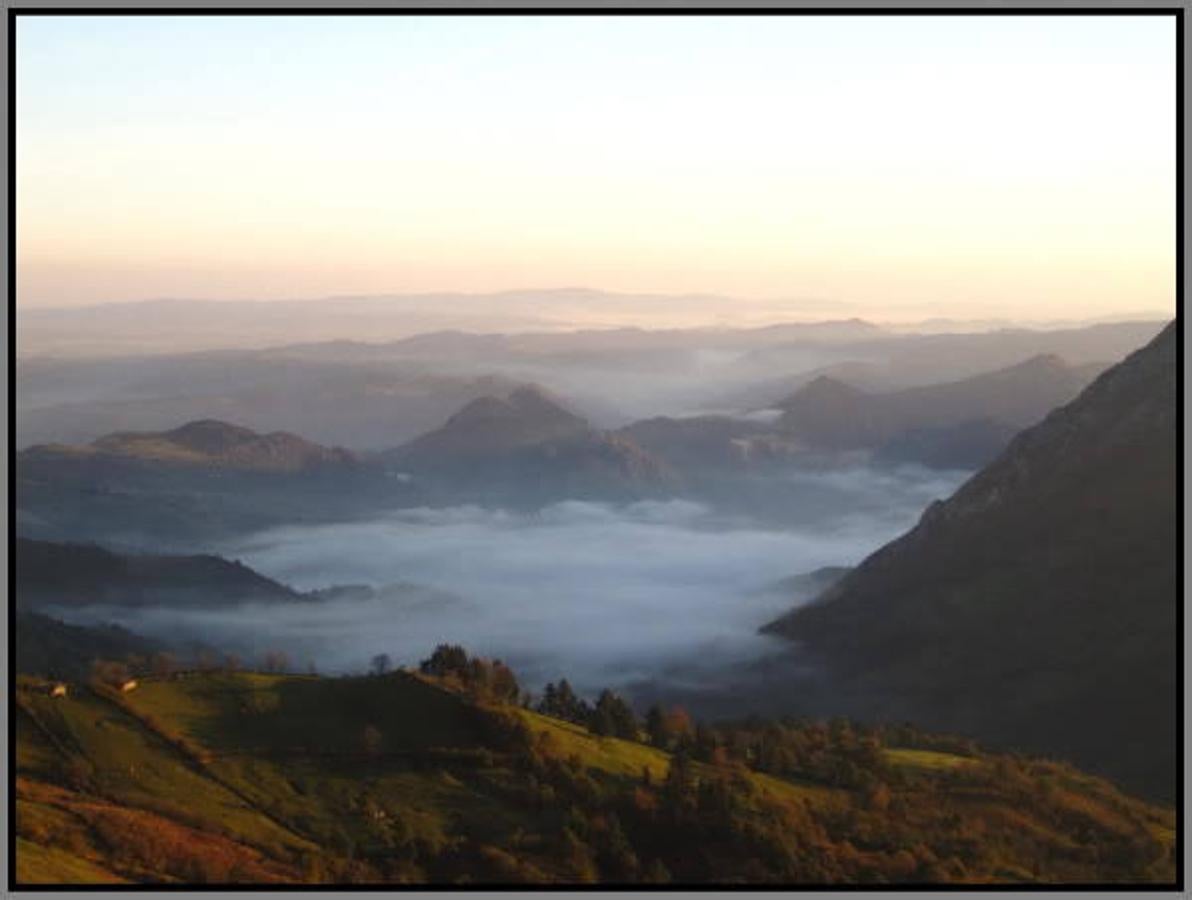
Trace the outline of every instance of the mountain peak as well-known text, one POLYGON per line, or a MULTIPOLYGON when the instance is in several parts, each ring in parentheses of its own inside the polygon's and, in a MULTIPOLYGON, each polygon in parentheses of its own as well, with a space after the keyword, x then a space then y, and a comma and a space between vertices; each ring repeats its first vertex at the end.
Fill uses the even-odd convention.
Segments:
POLYGON ((875 552, 814 604, 801 607, 768 628, 803 642, 804 651, 830 661, 836 692, 866 698, 858 701, 945 729, 1067 757, 1157 795, 1170 793, 1178 761, 1175 754, 1176 614, 1178 609, 1177 364, 1174 326, 1169 326, 1148 344, 1097 378, 1073 400, 1017 435, 1000 455, 945 500, 933 502, 913 529, 875 552))
POLYGON ((786 408, 827 403, 848 402, 867 395, 865 392, 835 377, 824 374, 812 379, 776 405, 779 408, 786 408))
POLYGON ((212 466, 263 471, 294 472, 324 465, 342 465, 355 463, 355 457, 347 450, 322 446, 283 431, 262 435, 248 428, 213 419, 203 419, 189 422, 172 430, 160 432, 126 432, 111 434, 97 439, 87 449, 93 453, 147 462, 212 466))
POLYGON ((401 451, 404 455, 418 457, 428 454, 479 454, 522 447, 590 432, 591 428, 586 420, 570 412, 539 386, 525 385, 514 390, 505 397, 487 395, 471 401, 450 417, 444 425, 410 442, 401 451))
POLYGON ((225 452, 231 448, 261 438, 258 433, 245 427, 214 419, 202 419, 189 422, 175 429, 160 434, 161 438, 204 454, 217 454, 225 452))

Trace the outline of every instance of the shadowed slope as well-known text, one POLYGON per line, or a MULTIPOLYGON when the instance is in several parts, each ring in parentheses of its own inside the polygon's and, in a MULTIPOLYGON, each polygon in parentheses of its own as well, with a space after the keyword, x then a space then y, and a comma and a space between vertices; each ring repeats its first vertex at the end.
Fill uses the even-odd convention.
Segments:
POLYGON ((1102 375, 1080 397, 1015 438, 1005 452, 946 501, 930 506, 915 529, 876 552, 817 601, 772 624, 767 630, 803 641, 871 713, 917 720, 934 727, 967 732, 1008 745, 1062 754, 1154 796, 1173 797, 1175 772, 1176 586, 1176 325, 1172 323, 1149 345, 1102 375))

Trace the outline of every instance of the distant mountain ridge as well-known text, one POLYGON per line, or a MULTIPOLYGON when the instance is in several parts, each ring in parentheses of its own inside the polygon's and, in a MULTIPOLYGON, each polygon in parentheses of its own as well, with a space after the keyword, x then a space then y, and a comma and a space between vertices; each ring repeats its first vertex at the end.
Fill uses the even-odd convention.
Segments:
POLYGON ((1071 400, 1091 381, 1100 367, 1070 366, 1056 355, 1039 355, 1005 368, 960 380, 884 393, 869 393, 828 375, 820 376, 774 405, 783 412, 776 422, 777 429, 791 434, 815 448, 835 450, 879 447, 911 430, 950 427, 986 419, 1016 429, 1035 423, 1053 408, 1071 400))
POLYGON ((160 299, 76 307, 18 309, 24 351, 60 355, 143 351, 162 352, 273 345, 330 339, 395 340, 435 331, 511 332, 614 329, 629 325, 674 330, 677 324, 698 321, 706 327, 727 322, 740 328, 812 317, 841 318, 838 305, 803 301, 754 301, 747 305, 725 297, 702 294, 625 293, 584 288, 510 290, 490 293, 443 292, 393 295, 346 296, 277 301, 216 301, 196 299, 160 299))
POLYGON ((123 432, 102 437, 86 446, 38 445, 23 452, 29 458, 56 455, 71 457, 105 457, 171 465, 213 466, 265 472, 299 472, 324 467, 346 467, 358 464, 358 456, 344 449, 323 447, 287 432, 260 434, 247 428, 211 419, 190 422, 166 432, 123 432))
POLYGON ((168 607, 175 605, 219 606, 247 602, 298 602, 305 596, 236 562, 208 554, 198 555, 120 554, 95 545, 55 543, 16 538, 14 564, 16 590, 15 601, 22 610, 45 606, 72 607, 103 605, 168 607))
POLYGON ((447 419, 442 426, 389 453, 414 464, 431 462, 444 456, 468 456, 507 451, 547 441, 570 438, 585 434, 592 430, 586 420, 563 407, 560 402, 537 387, 522 387, 511 392, 507 397, 487 396, 473 400, 447 419))
POLYGON ((1029 750, 1059 753, 1155 796, 1173 797, 1176 760, 1177 530, 1176 464, 1176 325, 1172 322, 1152 342, 1100 376, 1078 398, 1014 438, 1004 452, 947 500, 930 505, 916 528, 877 551, 814 602, 767 626, 769 631, 798 640, 807 651, 820 658, 841 687, 872 714, 903 717, 1029 750))
POLYGON ((38 613, 22 611, 16 613, 15 659, 18 672, 38 672, 57 678, 84 680, 90 675, 92 661, 97 659, 122 660, 133 654, 143 657, 166 649, 161 643, 112 624, 91 626, 72 625, 38 613))
POLYGON ((674 479, 668 467, 623 435, 600 431, 538 387, 526 387, 514 391, 506 398, 484 397, 467 404, 440 427, 380 456, 385 464, 436 482, 440 489, 474 491, 514 498, 521 492, 528 499, 580 497, 626 498, 664 488, 674 479))

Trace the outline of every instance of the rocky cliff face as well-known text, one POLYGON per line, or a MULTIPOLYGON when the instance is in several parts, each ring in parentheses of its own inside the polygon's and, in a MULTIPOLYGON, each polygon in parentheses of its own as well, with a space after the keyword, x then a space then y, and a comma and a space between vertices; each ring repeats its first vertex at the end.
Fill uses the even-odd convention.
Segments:
POLYGON ((798 640, 823 662, 840 687, 873 715, 910 717, 935 727, 961 730, 1010 746, 1065 755, 1153 795, 1170 797, 1174 791, 1177 575, 1176 424, 1177 332, 1173 322, 1154 341, 1099 377, 1078 398, 1012 440, 1004 452, 945 501, 933 503, 913 530, 877 551, 817 601, 768 626, 768 630, 798 640))

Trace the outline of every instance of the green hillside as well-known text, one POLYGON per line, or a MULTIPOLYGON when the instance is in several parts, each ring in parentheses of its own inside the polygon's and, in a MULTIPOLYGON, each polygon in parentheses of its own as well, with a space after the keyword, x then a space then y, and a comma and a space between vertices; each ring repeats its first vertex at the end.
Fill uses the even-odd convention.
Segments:
POLYGON ((248 673, 187 673, 144 679, 126 694, 98 685, 71 684, 66 697, 52 697, 47 682, 23 676, 16 691, 17 881, 22 884, 115 882, 604 883, 1069 882, 1173 881, 1174 814, 1121 795, 1108 784, 1055 763, 988 756, 908 733, 857 732, 847 723, 758 723, 685 733, 663 746, 594 734, 577 724, 475 696, 457 682, 403 671, 348 679, 248 673))

